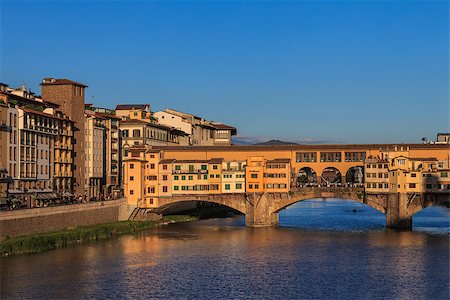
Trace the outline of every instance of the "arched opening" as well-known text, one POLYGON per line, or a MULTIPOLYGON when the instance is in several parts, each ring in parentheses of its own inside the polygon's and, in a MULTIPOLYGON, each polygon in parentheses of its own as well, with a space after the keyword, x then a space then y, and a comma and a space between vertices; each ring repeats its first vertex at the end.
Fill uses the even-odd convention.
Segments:
POLYGON ((242 215, 243 213, 235 208, 218 203, 206 201, 199 201, 188 200, 184 201, 180 201, 168 204, 161 207, 156 211, 162 215, 186 215, 198 217, 200 219, 222 217, 227 217, 235 215, 242 215))
POLYGON ((450 220, 449 216, 450 212, 450 208, 442 204, 436 204, 422 209, 413 215, 412 222, 413 222, 412 226, 414 231, 420 231, 439 234, 450 234, 450 220))
POLYGON ((363 186, 364 184, 364 167, 362 166, 354 166, 356 167, 349 168, 347 172, 346 171, 345 181, 347 186, 350 186, 354 187, 359 186, 363 186))
POLYGON ((292 227, 296 228, 316 230, 347 231, 355 231, 371 229, 381 229, 386 227, 386 219, 385 215, 376 209, 362 203, 349 199, 327 198, 317 198, 315 199, 304 199, 285 207, 279 211, 279 226, 292 227))
POLYGON ((311 168, 309 167, 305 167, 300 169, 299 173, 297 175, 297 186, 299 187, 308 186, 312 186, 317 185, 317 175, 315 171, 311 168))
POLYGON ((325 185, 326 186, 340 186, 342 181, 342 177, 341 172, 337 169, 333 167, 328 167, 323 170, 320 180, 321 178, 321 184, 325 185))

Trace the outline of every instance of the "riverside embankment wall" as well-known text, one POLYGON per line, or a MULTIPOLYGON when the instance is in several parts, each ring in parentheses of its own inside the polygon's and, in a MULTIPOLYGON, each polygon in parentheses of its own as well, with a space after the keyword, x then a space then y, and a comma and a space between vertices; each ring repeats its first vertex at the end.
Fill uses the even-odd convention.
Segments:
POLYGON ((129 213, 126 203, 126 199, 105 201, 103 204, 99 202, 58 206, 52 207, 4 211, 0 212, 0 238, 31 234, 59 230, 71 227, 90 225, 113 222, 128 219, 129 213))

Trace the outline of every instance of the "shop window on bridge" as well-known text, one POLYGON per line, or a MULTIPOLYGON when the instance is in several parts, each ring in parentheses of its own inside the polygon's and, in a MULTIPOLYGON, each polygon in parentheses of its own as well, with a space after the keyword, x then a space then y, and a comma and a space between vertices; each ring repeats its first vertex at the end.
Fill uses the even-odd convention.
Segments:
POLYGON ((320 155, 320 161, 323 162, 341 162, 341 152, 321 152, 320 155))
POLYGON ((366 153, 364 152, 345 152, 345 162, 363 162, 366 158, 366 153))
POLYGON ((315 152, 297 152, 296 155, 296 162, 316 162, 317 160, 317 153, 315 152))

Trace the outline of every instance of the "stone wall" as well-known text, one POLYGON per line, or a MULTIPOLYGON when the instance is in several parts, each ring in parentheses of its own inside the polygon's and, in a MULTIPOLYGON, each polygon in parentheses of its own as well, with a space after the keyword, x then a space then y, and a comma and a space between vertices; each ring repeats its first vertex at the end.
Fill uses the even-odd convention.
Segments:
POLYGON ((127 202, 124 198, 119 200, 105 201, 103 205, 99 202, 91 203, 68 205, 53 207, 5 211, 0 212, 0 237, 26 235, 30 234, 60 230, 64 228, 114 222, 120 220, 128 219, 124 210, 127 202))

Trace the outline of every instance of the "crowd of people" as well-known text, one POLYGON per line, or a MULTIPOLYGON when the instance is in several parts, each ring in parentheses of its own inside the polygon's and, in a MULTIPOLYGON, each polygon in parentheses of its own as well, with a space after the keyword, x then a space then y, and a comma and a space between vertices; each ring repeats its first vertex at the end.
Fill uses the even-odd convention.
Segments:
POLYGON ((113 193, 109 193, 101 194, 96 197, 90 197, 88 200, 87 194, 76 193, 76 194, 67 194, 56 193, 51 197, 44 199, 40 199, 34 195, 25 195, 10 197, 6 198, 6 200, 1 202, 0 209, 3 210, 13 210, 17 209, 38 208, 62 205, 80 204, 85 203, 97 201, 101 201, 103 203, 104 201, 115 200, 123 197, 123 192, 115 192, 113 193))

